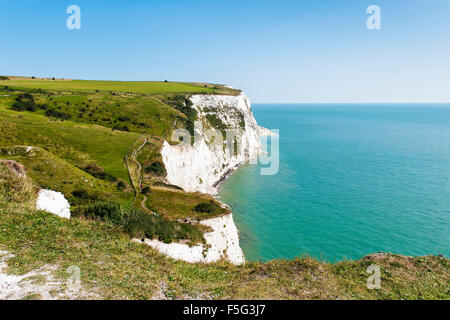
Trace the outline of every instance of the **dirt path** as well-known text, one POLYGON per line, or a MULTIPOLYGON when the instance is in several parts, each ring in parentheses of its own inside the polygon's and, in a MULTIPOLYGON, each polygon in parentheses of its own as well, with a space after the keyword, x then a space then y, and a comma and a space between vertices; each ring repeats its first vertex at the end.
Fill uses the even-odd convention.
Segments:
MULTIPOLYGON (((135 198, 134 203, 136 203, 138 196, 138 195, 142 193, 142 183, 143 179, 142 172, 142 166, 138 160, 137 159, 138 155, 148 142, 148 138, 146 136, 143 143, 143 144, 134 150, 129 158, 129 160, 133 161, 137 166, 136 172, 137 176, 137 185, 134 187, 135 191, 135 198)), ((152 211, 146 207, 145 203, 147 200, 147 196, 143 194, 143 199, 140 204, 143 210, 150 212, 152 211)), ((131 177, 133 176, 131 172, 132 169, 128 166, 127 166, 131 177)))
POLYGON ((138 154, 143 148, 146 144, 148 140, 147 137, 144 139, 144 143, 137 149, 133 151, 132 156, 131 156, 133 161, 138 165, 138 171, 137 169, 138 177, 138 186, 140 193, 142 190, 142 166, 136 158, 138 154))

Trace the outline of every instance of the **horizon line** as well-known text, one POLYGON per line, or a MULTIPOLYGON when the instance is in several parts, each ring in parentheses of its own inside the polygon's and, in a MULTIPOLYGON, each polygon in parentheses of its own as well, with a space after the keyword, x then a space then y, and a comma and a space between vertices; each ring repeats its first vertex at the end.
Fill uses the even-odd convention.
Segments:
POLYGON ((252 101, 251 104, 420 104, 424 103, 435 104, 449 104, 450 101, 310 101, 288 102, 269 102, 255 101, 257 102, 252 101))

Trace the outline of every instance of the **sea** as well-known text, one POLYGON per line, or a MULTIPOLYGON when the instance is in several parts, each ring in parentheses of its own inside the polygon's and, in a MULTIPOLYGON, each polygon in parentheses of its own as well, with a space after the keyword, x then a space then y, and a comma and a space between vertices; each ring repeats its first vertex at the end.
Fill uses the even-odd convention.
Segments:
POLYGON ((248 261, 263 261, 282 258, 291 259, 308 255, 329 262, 360 258, 368 254, 382 252, 416 256, 441 254, 450 258, 450 104, 253 104, 252 109, 258 124, 270 129, 279 129, 279 135, 268 138, 267 153, 257 164, 245 164, 238 168, 220 188, 218 197, 232 208, 234 220, 240 232, 240 244, 248 261), (279 170, 262 170, 271 166, 279 170))

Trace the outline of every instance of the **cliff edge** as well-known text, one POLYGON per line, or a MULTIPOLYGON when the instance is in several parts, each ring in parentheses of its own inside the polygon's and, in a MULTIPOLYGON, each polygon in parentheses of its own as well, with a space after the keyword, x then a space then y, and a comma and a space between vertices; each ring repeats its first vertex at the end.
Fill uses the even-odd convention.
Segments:
MULTIPOLYGON (((260 140, 260 134, 265 131, 258 126, 252 112, 250 102, 247 96, 242 93, 238 96, 220 95, 192 95, 190 99, 198 116, 194 126, 195 139, 193 144, 173 145, 165 141, 161 152, 163 161, 167 172, 167 179, 170 184, 176 185, 189 192, 200 192, 215 195, 219 184, 236 168, 241 164, 255 159, 262 151, 260 140)), ((166 244, 157 240, 145 240, 146 244, 171 257, 190 262, 214 262, 223 258, 235 264, 243 264, 245 260, 242 250, 239 245, 238 231, 230 214, 226 216, 200 221, 214 230, 205 234, 206 244, 192 247, 178 243, 166 244)))

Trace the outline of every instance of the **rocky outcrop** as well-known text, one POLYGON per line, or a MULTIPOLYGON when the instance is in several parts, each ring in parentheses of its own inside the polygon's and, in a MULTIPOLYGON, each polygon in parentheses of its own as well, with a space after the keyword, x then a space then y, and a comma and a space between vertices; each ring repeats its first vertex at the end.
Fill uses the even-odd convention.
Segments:
POLYGON ((26 177, 26 172, 25 167, 21 164, 13 160, 5 160, 1 159, 0 161, 0 165, 2 165, 8 169, 10 171, 18 176, 23 178, 26 177))

